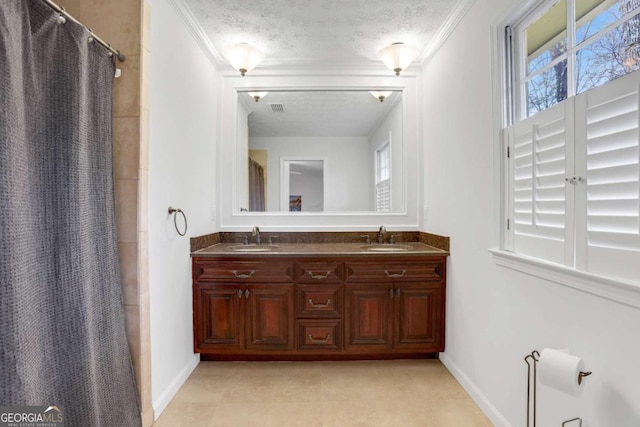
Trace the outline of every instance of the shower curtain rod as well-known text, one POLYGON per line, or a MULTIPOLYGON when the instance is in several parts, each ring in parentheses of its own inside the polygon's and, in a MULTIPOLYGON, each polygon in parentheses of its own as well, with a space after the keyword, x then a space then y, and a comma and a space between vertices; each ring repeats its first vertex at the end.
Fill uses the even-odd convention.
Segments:
POLYGON ((106 48, 116 56, 120 62, 124 62, 126 58, 120 51, 115 49, 108 43, 103 40, 95 34, 92 30, 69 14, 65 9, 57 4, 50 0, 41 0, 57 12, 65 17, 86 28, 90 33, 93 40, 97 42, 106 48))

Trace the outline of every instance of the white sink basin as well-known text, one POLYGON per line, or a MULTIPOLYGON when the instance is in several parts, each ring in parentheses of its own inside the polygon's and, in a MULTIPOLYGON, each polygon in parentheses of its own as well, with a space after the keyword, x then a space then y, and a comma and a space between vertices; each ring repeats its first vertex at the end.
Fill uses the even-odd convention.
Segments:
POLYGON ((400 245, 391 244, 387 245, 364 246, 363 246, 366 250, 376 252, 402 252, 407 251, 412 249, 412 247, 407 245, 400 245))
POLYGON ((269 246, 248 245, 245 245, 234 248, 233 247, 233 251, 240 252, 268 252, 278 247, 273 245, 269 246))

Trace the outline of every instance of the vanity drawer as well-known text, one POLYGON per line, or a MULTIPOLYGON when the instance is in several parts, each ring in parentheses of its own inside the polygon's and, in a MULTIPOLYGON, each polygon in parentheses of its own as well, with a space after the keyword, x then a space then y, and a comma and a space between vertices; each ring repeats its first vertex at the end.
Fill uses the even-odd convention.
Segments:
POLYGON ((296 311, 297 317, 302 317, 309 318, 318 317, 329 318, 342 317, 342 293, 343 286, 340 284, 314 285, 306 284, 298 284, 296 287, 296 311))
POLYGON ((339 283, 342 281, 343 271, 343 262, 303 262, 297 264, 297 279, 298 283, 339 283))
POLYGON ((196 260, 194 263, 194 279, 198 281, 232 282, 261 283, 293 282, 293 265, 291 262, 265 261, 251 261, 239 260, 235 261, 219 260, 196 260))
POLYGON ((345 265, 346 277, 346 282, 381 281, 388 281, 392 282, 405 281, 438 281, 442 280, 442 262, 438 261, 428 261, 418 260, 415 262, 407 261, 391 262, 359 261, 350 262, 345 265))
POLYGON ((298 339, 298 350, 340 350, 342 347, 342 326, 340 320, 328 320, 324 321, 314 320, 299 320, 297 323, 298 339))

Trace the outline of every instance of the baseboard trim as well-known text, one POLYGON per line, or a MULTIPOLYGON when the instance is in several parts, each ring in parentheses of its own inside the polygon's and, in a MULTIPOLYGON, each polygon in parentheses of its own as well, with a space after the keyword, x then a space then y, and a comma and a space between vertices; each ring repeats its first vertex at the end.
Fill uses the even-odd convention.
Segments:
POLYGON ((440 360, 485 414, 493 424, 495 427, 512 427, 508 421, 481 391, 446 353, 440 353, 439 358, 440 360))
POLYGON ((156 421, 160 416, 161 414, 186 381, 190 375, 200 362, 200 354, 194 354, 193 358, 188 362, 158 399, 153 402, 154 415, 156 421))

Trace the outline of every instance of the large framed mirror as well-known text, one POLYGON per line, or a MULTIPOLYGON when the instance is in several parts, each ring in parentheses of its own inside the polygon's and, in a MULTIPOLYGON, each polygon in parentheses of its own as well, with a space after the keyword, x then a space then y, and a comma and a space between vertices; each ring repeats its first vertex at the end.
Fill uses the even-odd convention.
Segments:
POLYGON ((247 146, 246 162, 239 156, 236 171, 238 185, 236 197, 237 210, 244 212, 404 212, 403 135, 402 91, 332 90, 287 90, 256 93, 238 91, 238 148, 247 146), (290 200, 299 200, 300 203, 290 206, 290 200))
POLYGON ((375 225, 400 226, 405 229, 417 229, 421 190, 418 162, 421 154, 416 76, 393 77, 363 76, 312 77, 306 76, 270 76, 251 79, 225 75, 222 83, 221 136, 218 146, 220 230, 238 230, 250 225, 258 225, 290 230, 302 228, 310 230, 371 228, 375 225))

